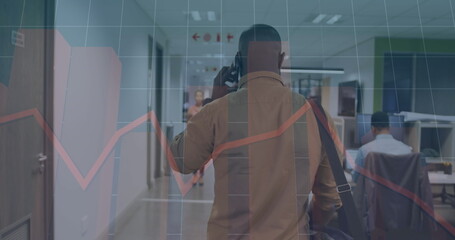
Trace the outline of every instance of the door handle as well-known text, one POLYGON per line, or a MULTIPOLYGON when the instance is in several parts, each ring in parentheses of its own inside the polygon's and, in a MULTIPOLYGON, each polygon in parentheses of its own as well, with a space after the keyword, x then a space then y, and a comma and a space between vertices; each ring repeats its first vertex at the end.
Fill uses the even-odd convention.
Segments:
POLYGON ((45 161, 46 161, 48 157, 42 153, 40 153, 36 156, 38 157, 39 167, 39 171, 41 174, 44 173, 45 167, 45 161))
POLYGON ((38 160, 39 162, 43 162, 47 160, 47 156, 42 153, 39 153, 38 156, 38 160))

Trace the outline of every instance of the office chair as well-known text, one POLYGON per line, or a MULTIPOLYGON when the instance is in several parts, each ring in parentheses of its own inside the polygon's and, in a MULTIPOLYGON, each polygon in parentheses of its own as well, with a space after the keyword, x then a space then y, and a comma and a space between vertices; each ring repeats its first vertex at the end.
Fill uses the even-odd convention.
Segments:
POLYGON ((361 173, 357 181, 357 185, 354 191, 354 200, 358 209, 362 220, 365 225, 370 239, 432 239, 437 234, 435 222, 428 216, 433 210, 432 195, 427 172, 422 163, 420 154, 415 153, 403 155, 390 155, 382 153, 376 153, 372 152, 367 155, 365 159, 365 168, 358 170, 361 173))

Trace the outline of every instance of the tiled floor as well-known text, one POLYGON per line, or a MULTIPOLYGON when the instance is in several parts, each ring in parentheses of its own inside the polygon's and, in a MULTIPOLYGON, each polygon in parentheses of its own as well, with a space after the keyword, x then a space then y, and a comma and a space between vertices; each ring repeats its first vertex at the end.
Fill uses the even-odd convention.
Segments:
MULTIPOLYGON (((116 230, 114 235, 110 239, 119 240, 166 239, 174 240, 202 240, 206 238, 206 225, 210 214, 213 195, 213 168, 209 168, 205 173, 205 186, 195 186, 182 200, 178 191, 177 186, 173 178, 168 177, 161 179, 155 184, 155 188, 148 192, 144 198, 140 199, 139 206, 127 221, 122 226, 116 226, 116 230)), ((436 212, 455 227, 455 209, 449 205, 441 203, 440 199, 434 199, 436 212)), ((432 190, 439 193, 440 187, 436 186, 432 190)), ((448 190, 452 192, 453 188, 448 190)))
POLYGON ((195 186, 182 199, 176 184, 173 178, 166 177, 157 181, 156 187, 149 192, 144 198, 140 199, 140 205, 130 219, 124 225, 116 227, 116 233, 112 239, 119 240, 140 240, 144 239, 197 240, 201 240, 206 239, 206 228, 211 209, 214 194, 213 189, 214 178, 213 177, 213 168, 211 167, 206 170, 204 180, 204 186, 195 186))

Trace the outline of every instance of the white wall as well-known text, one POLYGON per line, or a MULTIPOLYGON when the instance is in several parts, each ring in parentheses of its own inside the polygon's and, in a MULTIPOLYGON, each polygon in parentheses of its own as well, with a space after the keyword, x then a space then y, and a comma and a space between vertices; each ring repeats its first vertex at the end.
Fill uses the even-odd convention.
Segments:
POLYGON ((332 57, 324 61, 323 65, 327 68, 344 68, 345 74, 341 75, 330 75, 330 92, 329 113, 333 116, 338 116, 338 83, 348 81, 359 80, 362 86, 362 100, 363 104, 362 109, 363 113, 373 113, 373 104, 374 72, 374 37, 357 45, 357 49, 355 46, 344 50, 332 57))
MULTIPOLYGON (((131 205, 146 188, 146 124, 141 125, 119 138, 112 152, 101 164, 91 180, 84 189, 83 184, 104 148, 109 142, 116 130, 126 126, 147 112, 147 95, 153 95, 154 82, 147 89, 148 69, 148 35, 152 36, 164 49, 164 55, 168 56, 168 39, 160 28, 154 28, 152 18, 140 8, 136 1, 123 0, 59 0, 56 7, 56 37, 59 43, 55 50, 58 69, 67 69, 56 73, 56 115, 54 119, 58 137, 74 163, 73 168, 60 157, 56 157, 55 178, 55 239, 95 239, 108 229, 108 233, 114 231, 115 225, 108 226, 131 205), (82 174, 82 181, 73 175, 78 171, 82 174), (79 51, 87 52, 85 56, 80 57, 79 51), (103 114, 102 109, 110 109, 108 114, 103 114), (84 127, 93 123, 97 123, 89 128, 84 127), (119 79, 118 85, 111 82, 119 79), (117 61, 118 65, 108 63, 117 61)), ((182 99, 181 82, 180 68, 183 63, 178 64, 181 60, 165 57, 164 62, 164 89, 173 88, 177 90, 164 92, 163 122, 180 120, 182 99)))
POLYGON ((182 74, 183 70, 185 66, 185 58, 182 56, 175 55, 170 57, 169 62, 171 68, 167 91, 165 91, 166 95, 166 99, 164 108, 166 112, 165 116, 168 124, 174 126, 174 136, 184 130, 184 125, 182 119, 183 113, 182 113, 184 98, 183 100, 184 92, 184 74, 182 74))

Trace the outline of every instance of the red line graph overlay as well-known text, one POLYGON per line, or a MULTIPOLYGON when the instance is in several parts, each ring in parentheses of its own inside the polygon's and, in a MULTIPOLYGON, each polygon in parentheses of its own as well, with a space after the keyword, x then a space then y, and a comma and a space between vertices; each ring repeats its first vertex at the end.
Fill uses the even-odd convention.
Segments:
MULTIPOLYGON (((85 190, 98 172, 110 153, 121 137, 148 120, 150 120, 155 129, 158 138, 165 153, 181 192, 184 196, 192 188, 192 184, 191 180, 186 183, 184 182, 180 173, 173 169, 177 169, 174 157, 168 144, 166 136, 162 131, 158 120, 154 112, 148 112, 122 128, 117 130, 110 139, 100 155, 95 162, 85 177, 81 173, 61 143, 45 120, 41 113, 35 108, 0 117, 0 124, 8 123, 17 120, 33 116, 69 169, 80 185, 83 190, 85 190)), ((213 151, 212 157, 216 159, 219 154, 223 151, 280 136, 302 116, 312 108, 309 103, 305 104, 277 129, 269 132, 226 143, 219 146, 213 151)), ((453 235, 455 235, 455 228, 426 204, 426 203, 413 193, 359 166, 357 166, 353 163, 357 171, 412 200, 447 230, 453 235)), ((326 123, 325 126, 334 140, 336 147, 343 151, 344 147, 333 128, 326 123)), ((317 111, 315 116, 321 118, 321 117, 317 111)), ((211 161, 208 158, 207 162, 211 161)))
MULTIPOLYGON (((61 157, 74 177, 84 191, 93 179, 121 137, 149 119, 154 127, 162 148, 166 155, 167 160, 173 170, 173 174, 177 182, 183 196, 191 189, 192 185, 191 181, 184 183, 181 174, 173 169, 177 169, 174 157, 168 144, 167 139, 160 126, 158 119, 153 111, 147 113, 138 118, 124 127, 116 131, 110 139, 97 159, 85 177, 84 177, 59 140, 38 110, 36 108, 0 117, 0 124, 3 124, 24 118, 33 116, 46 135, 57 152, 61 157)), ((216 148, 212 155, 214 159, 223 151, 261 141, 279 136, 284 132, 304 114, 311 108, 308 104, 305 104, 295 113, 281 126, 276 130, 239 140, 223 144, 216 148)), ((210 159, 206 161, 209 163, 210 159)))
MULTIPOLYGON (((156 130, 158 136, 164 149, 166 150, 167 156, 170 164, 175 163, 174 159, 167 144, 165 136, 162 132, 154 112, 150 112, 143 115, 126 126, 116 131, 110 139, 97 159, 85 177, 81 173, 59 140, 45 120, 41 113, 35 108, 0 117, 0 124, 8 123, 17 120, 29 117, 34 117, 38 124, 43 130, 46 136, 54 147, 54 148, 61 157, 74 177, 84 191, 86 189, 97 173, 120 138, 127 133, 140 125, 150 119, 156 130)), ((191 184, 184 184, 180 174, 176 172, 174 172, 177 181, 182 194, 188 192, 191 187, 191 184)))

